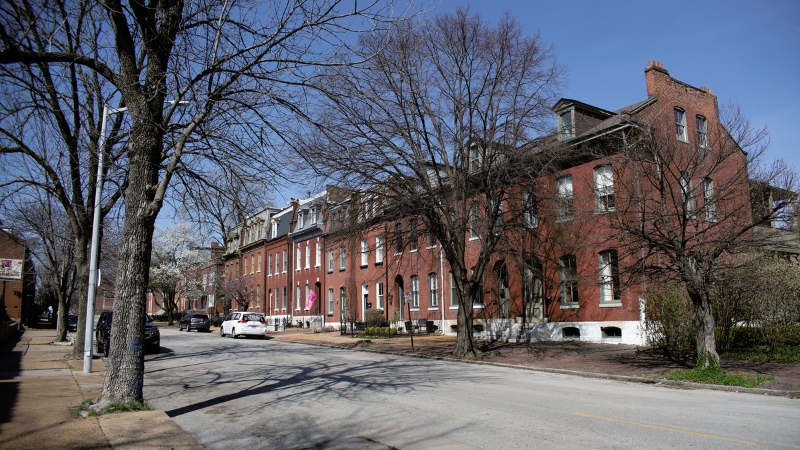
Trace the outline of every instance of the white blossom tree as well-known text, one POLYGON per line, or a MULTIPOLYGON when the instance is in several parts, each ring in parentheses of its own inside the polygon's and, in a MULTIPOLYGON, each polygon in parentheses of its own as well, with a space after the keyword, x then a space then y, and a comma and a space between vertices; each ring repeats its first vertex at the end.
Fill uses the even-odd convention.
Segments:
POLYGON ((204 260, 203 253, 198 249, 199 239, 188 225, 181 223, 173 227, 157 231, 154 237, 152 262, 150 267, 149 282, 150 289, 159 295, 157 301, 168 318, 168 324, 173 325, 173 315, 178 309, 177 301, 181 293, 185 293, 195 288, 194 283, 194 278, 189 275, 192 269, 204 260))

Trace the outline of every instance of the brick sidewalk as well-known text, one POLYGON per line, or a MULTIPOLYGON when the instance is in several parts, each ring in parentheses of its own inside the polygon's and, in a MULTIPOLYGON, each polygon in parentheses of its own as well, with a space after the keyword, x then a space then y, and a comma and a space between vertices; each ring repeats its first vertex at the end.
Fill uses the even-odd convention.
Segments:
POLYGON ((175 448, 198 449, 203 448, 162 411, 145 411, 80 418, 78 410, 83 400, 99 395, 105 374, 106 367, 101 359, 93 359, 93 373, 83 373, 83 361, 64 359, 73 347, 53 344, 55 329, 29 329, 5 342, 0 351, 0 449, 34 449, 101 448, 127 449, 144 448, 167 449, 175 448))

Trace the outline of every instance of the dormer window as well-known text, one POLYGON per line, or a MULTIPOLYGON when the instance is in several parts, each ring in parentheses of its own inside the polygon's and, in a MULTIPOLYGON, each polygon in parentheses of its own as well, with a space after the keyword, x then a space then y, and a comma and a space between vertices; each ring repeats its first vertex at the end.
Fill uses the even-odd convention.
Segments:
POLYGON ((558 119, 559 123, 559 131, 561 136, 561 140, 564 141, 571 139, 575 137, 574 123, 573 116, 573 110, 571 109, 567 111, 560 114, 558 119))
POLYGON ((481 148, 477 145, 471 145, 469 151, 469 166, 471 172, 476 172, 480 170, 482 163, 482 157, 481 148))
POLYGON ((298 228, 302 229, 305 225, 305 216, 304 211, 300 211, 298 215, 298 228))
POLYGON ((271 238, 273 238, 273 239, 277 237, 278 227, 278 223, 276 220, 272 220, 271 223, 271 238))

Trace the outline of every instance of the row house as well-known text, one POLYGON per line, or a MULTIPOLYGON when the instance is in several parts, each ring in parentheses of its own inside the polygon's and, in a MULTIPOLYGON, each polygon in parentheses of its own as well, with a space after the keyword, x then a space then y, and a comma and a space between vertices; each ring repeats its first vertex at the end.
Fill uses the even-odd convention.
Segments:
MULTIPOLYGON (((697 88, 672 78, 660 63, 652 62, 645 70, 647 99, 613 112, 572 99, 561 99, 552 107, 559 131, 550 138, 576 157, 562 161, 557 172, 542 177, 533 187, 519 186, 518 199, 523 227, 514 230, 490 262, 473 300, 475 329, 486 337, 533 339, 568 339, 635 344, 646 344, 642 307, 648 280, 625 281, 622 268, 635 263, 635 257, 614 231, 612 215, 638 195, 648 202, 648 190, 659 188, 642 177, 641 166, 628 161, 621 150, 633 136, 650 133, 678 143, 676 156, 663 167, 673 169, 694 158, 714 164, 713 177, 687 173, 680 176, 677 201, 687 209, 692 233, 718 220, 718 212, 727 206, 715 190, 719 185, 744 193, 731 201, 749 202, 747 180, 731 185, 734 174, 746 169, 746 154, 740 150, 719 156, 711 136, 728 136, 721 128, 716 97, 707 88, 697 88)), ((370 309, 379 310, 383 321, 400 328, 428 323, 447 335, 455 332, 458 304, 450 269, 439 245, 418 217, 379 221, 366 231, 347 233, 353 223, 376 218, 382 211, 379 199, 366 192, 330 187, 325 192, 293 202, 285 210, 264 210, 232 231, 225 256, 226 276, 253 276, 253 303, 247 309, 265 312, 273 324, 278 320, 306 325, 344 327, 346 323, 364 322, 370 309)), ((467 261, 477 259, 478 239, 467 231, 467 261)))
POLYGON ((268 255, 266 244, 270 238, 270 226, 275 220, 275 216, 281 214, 280 210, 273 208, 267 208, 249 217, 242 223, 233 228, 229 234, 224 260, 224 280, 223 288, 226 304, 233 310, 249 310, 259 312, 266 312, 266 306, 264 300, 264 293, 267 288, 266 278, 268 255))

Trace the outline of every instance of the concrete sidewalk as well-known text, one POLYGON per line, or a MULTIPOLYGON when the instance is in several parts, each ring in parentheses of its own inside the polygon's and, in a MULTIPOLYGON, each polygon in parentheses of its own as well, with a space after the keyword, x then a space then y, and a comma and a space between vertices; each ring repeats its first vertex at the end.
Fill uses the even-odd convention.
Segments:
POLYGON ((83 373, 83 361, 64 359, 73 347, 53 344, 55 329, 29 329, 3 343, 0 352, 0 449, 80 448, 115 449, 203 449, 201 445, 162 411, 149 411, 109 414, 93 417, 81 418, 78 412, 84 399, 92 399, 98 397, 107 368, 101 359, 94 359, 91 375, 83 373))

